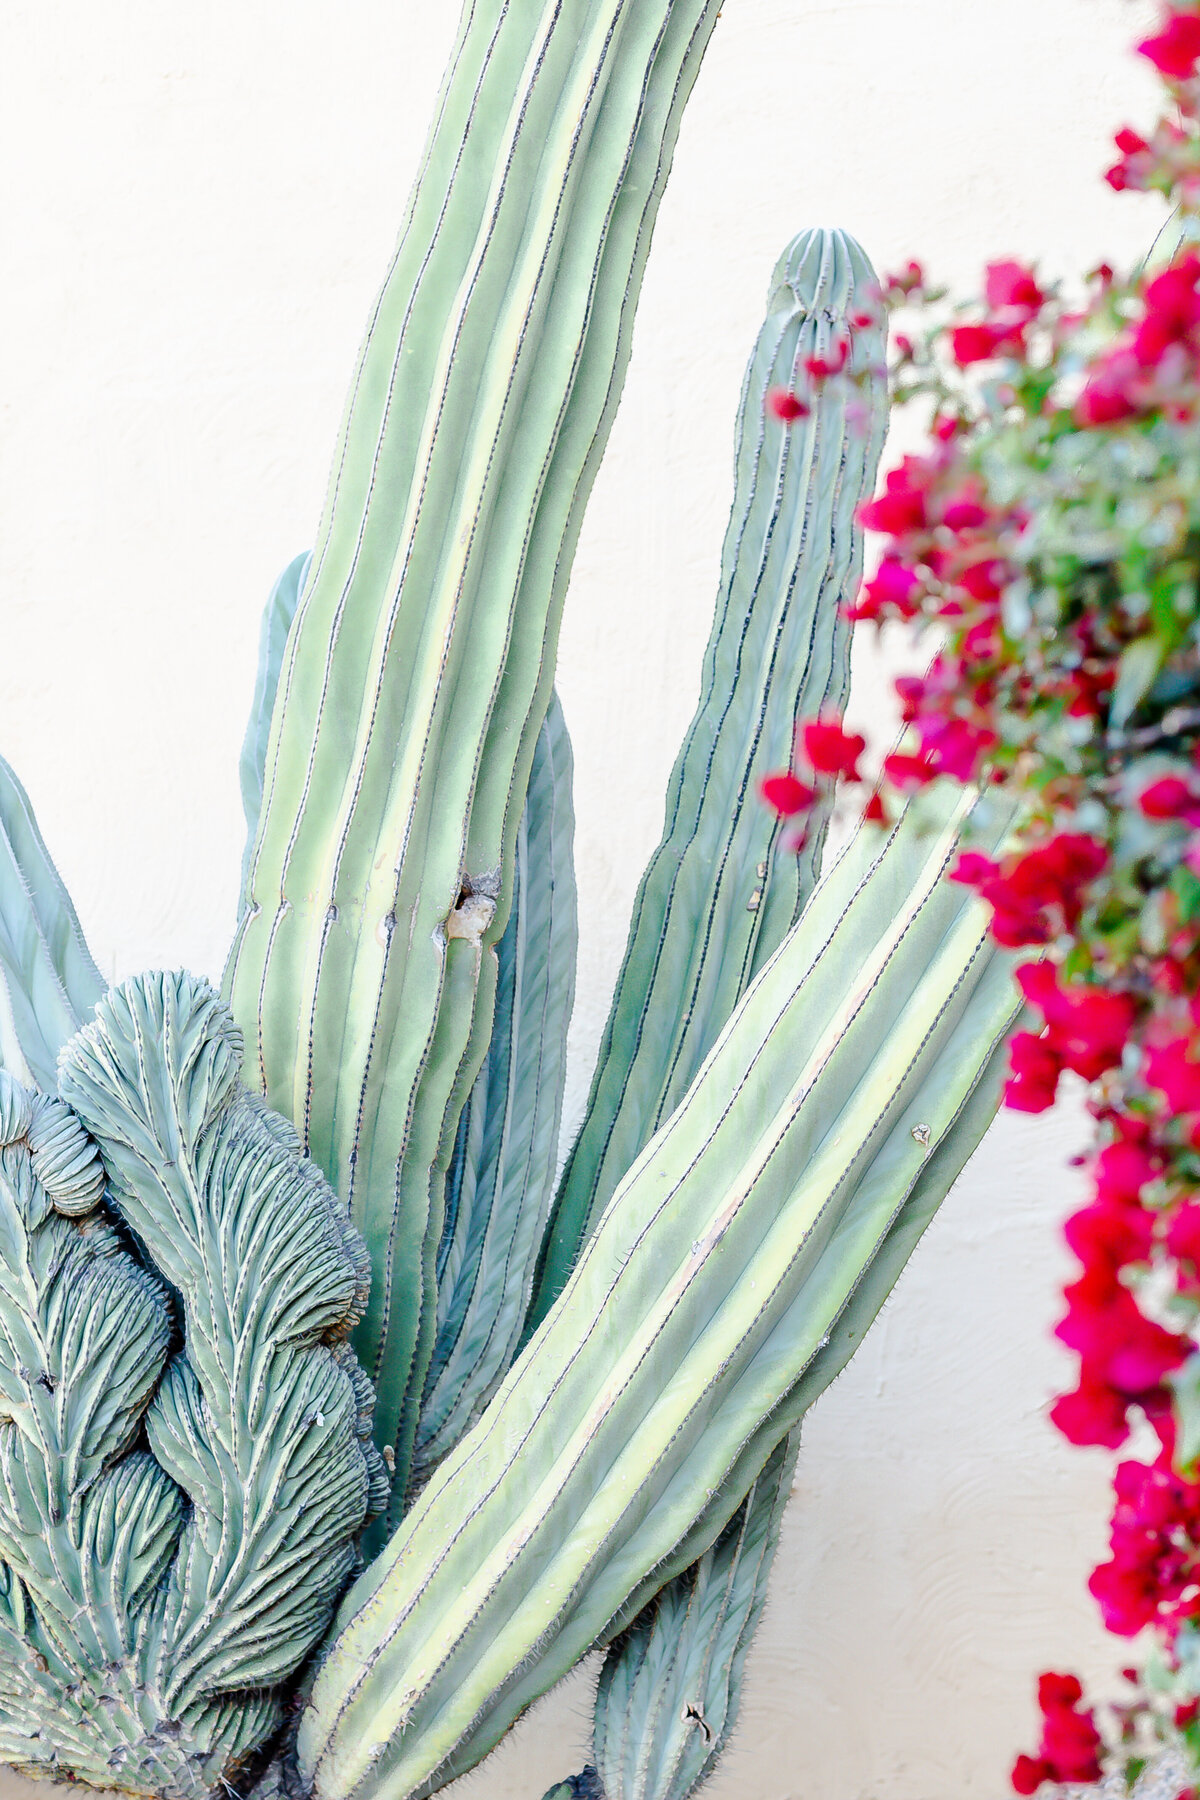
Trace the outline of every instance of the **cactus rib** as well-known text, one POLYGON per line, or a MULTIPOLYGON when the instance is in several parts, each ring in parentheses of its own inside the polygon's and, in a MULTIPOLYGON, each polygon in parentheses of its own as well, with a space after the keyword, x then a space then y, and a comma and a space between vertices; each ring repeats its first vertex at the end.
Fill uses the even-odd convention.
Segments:
MULTIPOLYGON (((688 1530, 701 1506, 722 1486, 747 1441, 793 1389, 834 1322, 932 1146, 953 1122, 978 1073, 977 1046, 993 1044, 1012 1012, 1009 968, 989 947, 978 909, 940 879, 959 834, 957 813, 930 828, 914 810, 881 848, 859 841, 819 887, 805 914, 746 995, 691 1090, 619 1188, 566 1289, 477 1426, 440 1467, 391 1544, 349 1595, 299 1730, 300 1767, 322 1797, 422 1795, 483 1756, 523 1708, 595 1641, 688 1530)), ((758 1471, 754 1469, 729 1504, 728 1518, 758 1471)))
POLYGON ((310 551, 294 557, 277 579, 268 597, 260 625, 259 654, 254 693, 239 761, 239 780, 248 833, 241 874, 241 885, 244 892, 263 799, 266 758, 270 728, 287 638, 312 559, 310 551))

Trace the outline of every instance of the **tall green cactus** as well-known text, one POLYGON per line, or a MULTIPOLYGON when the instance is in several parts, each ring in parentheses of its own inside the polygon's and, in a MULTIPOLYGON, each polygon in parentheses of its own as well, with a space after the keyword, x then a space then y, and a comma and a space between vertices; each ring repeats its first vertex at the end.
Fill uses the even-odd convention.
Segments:
MULTIPOLYGON (((786 757, 796 715, 845 696, 848 638, 838 607, 859 569, 853 506, 872 481, 884 418, 878 331, 853 330, 863 431, 833 388, 791 435, 763 412, 764 393, 848 328, 871 274, 842 233, 805 233, 783 257, 742 402, 735 501, 700 706, 672 777, 665 837, 646 874, 587 1116, 549 1223, 575 947, 569 744, 551 687, 558 620, 583 508, 619 395, 641 276, 683 106, 717 15, 718 0, 469 0, 404 228, 359 360, 315 551, 288 566, 269 599, 241 776, 250 834, 225 1003, 189 974, 140 976, 108 995, 15 777, 0 771, 0 1519, 0 1754, 24 1768, 184 1800, 261 1780, 263 1796, 416 1800, 481 1759, 523 1709, 594 1645, 609 1646, 597 1700, 596 1766, 560 1785, 565 1800, 684 1800, 729 1735, 802 1415, 851 1353, 990 1115, 1013 986, 972 898, 941 881, 966 805, 925 800, 886 837, 862 834, 818 882, 824 817, 800 859, 778 858, 754 777, 786 757), (385 1503, 400 1527, 367 1567, 385 1503)), ((981 802, 974 823, 986 844, 1005 830, 981 802)))
POLYGON ((355 1343, 378 1388, 378 1441, 395 1455, 401 1495, 436 1328, 435 1265, 442 1203, 433 1180, 452 1100, 469 1089, 486 1047, 496 973, 492 949, 510 903, 504 884, 550 680, 561 602, 581 513, 620 390, 638 286, 680 116, 719 7, 715 0, 525 0, 505 7, 468 4, 419 181, 354 380, 324 518, 284 659, 242 921, 225 982, 266 1099, 296 1121, 305 1147, 346 1197, 373 1253, 372 1295, 355 1343))
MULTIPOLYGON (((831 799, 813 808, 801 853, 778 855, 775 815, 758 803, 755 776, 788 760, 798 719, 844 703, 849 687, 850 630, 842 603, 855 591, 863 557, 855 510, 873 489, 887 416, 883 331, 871 318, 878 279, 860 247, 843 233, 815 230, 802 233, 784 250, 771 277, 766 317, 746 372, 737 426, 734 499, 699 705, 670 778, 664 835, 643 876, 585 1118, 567 1165, 546 1250, 536 1318, 560 1291, 585 1239, 622 1175, 683 1094, 744 990, 805 905, 820 870, 831 799), (840 343, 853 347, 846 368, 855 385, 816 390, 804 422, 786 430, 768 406, 772 389, 810 388, 805 365, 814 357, 836 363, 840 343)), ((736 1719, 745 1653, 763 1608, 782 1508, 798 1448, 797 1434, 781 1444, 714 1550, 663 1588, 605 1660, 597 1696, 593 1752, 610 1800, 680 1800, 716 1761, 736 1719), (678 1684, 692 1696, 684 1703, 669 1698, 678 1684)))
POLYGON ((636 1155, 679 1102, 742 993, 799 915, 819 872, 829 805, 815 809, 802 853, 777 858, 778 819, 758 802, 756 778, 789 761, 797 719, 844 702, 848 691, 850 630, 841 605, 855 591, 863 553, 854 510, 873 488, 886 422, 883 328, 853 329, 850 322, 867 308, 878 280, 860 247, 843 232, 804 231, 784 250, 771 277, 767 314, 745 376, 737 426, 734 503, 723 549, 721 578, 699 702, 669 781, 664 835, 643 876, 587 1107, 557 1199, 534 1318, 540 1317, 563 1286, 593 1224, 636 1155), (807 417, 790 431, 769 413, 768 393, 806 380, 804 363, 853 338, 859 417, 848 422, 846 387, 818 394, 807 417))

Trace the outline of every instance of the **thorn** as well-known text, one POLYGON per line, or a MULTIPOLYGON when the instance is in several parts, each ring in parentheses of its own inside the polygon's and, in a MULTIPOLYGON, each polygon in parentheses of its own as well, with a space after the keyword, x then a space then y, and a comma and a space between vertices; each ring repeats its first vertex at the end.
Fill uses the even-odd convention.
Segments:
POLYGON ((761 889, 755 889, 748 900, 746 910, 754 913, 758 910, 761 903, 762 895, 761 889))
POLYGON ((913 1127, 911 1131, 912 1138, 928 1152, 931 1144, 931 1130, 929 1125, 921 1123, 913 1127))

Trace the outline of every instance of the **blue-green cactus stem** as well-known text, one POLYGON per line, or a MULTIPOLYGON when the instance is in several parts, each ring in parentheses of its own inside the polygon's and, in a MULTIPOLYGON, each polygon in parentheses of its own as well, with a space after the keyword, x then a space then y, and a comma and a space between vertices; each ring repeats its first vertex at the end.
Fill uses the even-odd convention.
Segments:
POLYGON ((605 1800, 684 1800, 710 1773, 736 1725, 746 1656, 766 1601, 767 1583, 799 1448, 799 1433, 790 1433, 775 1450, 745 1500, 713 1546, 663 1592, 610 1648, 600 1673, 595 1704, 593 1754, 605 1800))
POLYGON ((73 904, 44 844, 30 801, 10 766, 0 757, 0 1065, 18 1080, 54 1091, 58 1050, 88 1016, 107 986, 88 949, 73 904))
POLYGON ((490 1049, 461 1120, 447 1194, 447 1217, 437 1265, 437 1335, 417 1435, 414 1471, 419 1479, 451 1448, 494 1392, 516 1353, 555 1180, 566 1061, 566 1038, 573 998, 578 934, 572 851, 571 752, 561 708, 555 697, 539 736, 524 815, 518 836, 513 908, 498 947, 499 987, 490 1049))
POLYGON ((629 1165, 681 1098, 751 977, 778 945, 809 897, 820 867, 829 803, 815 807, 802 853, 777 856, 778 820, 758 797, 758 778, 790 761, 797 718, 843 705, 849 685, 850 628, 841 607, 854 594, 861 570, 863 537, 854 519, 858 503, 872 491, 886 424, 887 396, 882 325, 854 326, 877 289, 877 278, 861 248, 842 231, 803 232, 783 252, 771 278, 767 315, 747 370, 737 424, 734 503, 725 542, 714 623, 705 658, 700 700, 670 778, 663 835, 642 879, 585 1117, 564 1174, 539 1283, 535 1323, 563 1286, 585 1239, 629 1165), (803 365, 812 357, 835 359, 838 342, 853 343, 849 366, 861 387, 832 385, 814 394, 809 415, 787 429, 766 405, 771 389, 811 386, 803 365))

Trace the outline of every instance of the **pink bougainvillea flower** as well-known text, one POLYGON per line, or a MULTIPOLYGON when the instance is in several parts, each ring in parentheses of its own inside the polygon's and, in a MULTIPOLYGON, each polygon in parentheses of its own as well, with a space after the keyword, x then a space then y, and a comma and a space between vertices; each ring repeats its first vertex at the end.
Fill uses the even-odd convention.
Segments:
POLYGON ((864 584, 857 601, 846 608, 847 616, 853 620, 879 621, 886 617, 910 619, 916 616, 923 587, 920 577, 898 557, 889 554, 883 557, 875 574, 864 584))
POLYGON ((789 424, 809 415, 811 408, 795 394, 783 388, 772 388, 767 394, 767 407, 774 416, 784 422, 789 424))
POLYGON ((1129 1438, 1128 1400, 1106 1384, 1092 1379, 1081 1373, 1077 1387, 1057 1399, 1049 1410, 1049 1418, 1061 1435, 1077 1447, 1119 1448, 1129 1438))
POLYGON ((760 784, 760 791, 767 804, 783 817, 791 817, 808 809, 816 798, 816 789, 801 780, 792 772, 784 772, 764 777, 760 784))
POLYGON ((1038 1699, 1044 1717, 1039 1757, 1019 1757, 1012 1771, 1012 1783, 1017 1794, 1033 1794, 1044 1781, 1067 1782, 1089 1782, 1098 1779, 1102 1773, 1098 1757, 1102 1745, 1091 1711, 1078 1710, 1083 1688, 1075 1677, 1045 1673, 1040 1679, 1038 1699))
POLYGON ((1157 1089, 1165 1096, 1171 1112, 1178 1115, 1200 1112, 1200 1064, 1190 1057, 1191 1041, 1186 1038, 1177 1038, 1148 1050, 1145 1060, 1145 1078, 1149 1085, 1157 1089))
POLYGON ((929 783, 936 778, 937 771, 925 755, 897 752, 886 756, 883 765, 884 773, 891 784, 902 792, 910 792, 929 783))
POLYGON ((1021 1796, 1034 1796, 1043 1784, 1054 1779, 1053 1766, 1044 1758, 1035 1759, 1023 1754, 1017 1757, 1011 1772, 1011 1784, 1015 1793, 1021 1796))
POLYGON ((1062 1065, 1046 1039, 1024 1030, 1014 1035, 1009 1047, 1011 1074, 1006 1082, 1004 1094, 1005 1104, 1010 1110, 1036 1113, 1048 1110, 1055 1102, 1062 1065))
POLYGON ((1039 310, 1045 302, 1045 295, 1039 286, 1031 269, 1014 260, 1003 260, 988 264, 985 273, 985 296, 988 306, 995 310, 1008 307, 1019 308, 1031 312, 1039 310))
POLYGON ((1075 404, 1075 419, 1080 425, 1090 428, 1114 424, 1137 416, 1146 409, 1144 373, 1129 347, 1119 346, 1093 366, 1075 404))
POLYGON ((1161 75, 1170 80, 1185 82, 1195 75, 1197 62, 1200 57, 1200 15, 1193 7, 1169 14, 1163 29, 1156 35, 1147 38, 1136 46, 1138 53, 1150 60, 1161 75))
POLYGON ((994 324, 984 322, 957 326, 950 330, 951 352, 956 363, 963 367, 994 359, 1008 340, 1009 334, 994 324))
POLYGON ((1142 789, 1138 797, 1138 806, 1145 816, 1159 820, 1167 820, 1185 816, 1197 810, 1198 803, 1197 796, 1190 782, 1178 776, 1168 775, 1154 780, 1142 789))
POLYGON ((900 466, 889 471, 885 476, 885 494, 859 506, 857 516, 864 528, 897 537, 924 527, 927 519, 926 492, 931 473, 918 457, 904 457, 900 466))
POLYGON ((834 720, 805 722, 800 731, 800 748, 814 770, 820 773, 853 781, 861 780, 857 761, 866 748, 866 740, 860 735, 846 732, 840 722, 834 720))
POLYGON ((821 381, 840 374, 847 365, 850 345, 847 339, 840 338, 831 346, 831 353, 828 357, 812 356, 805 359, 804 366, 806 371, 814 380, 821 381))

